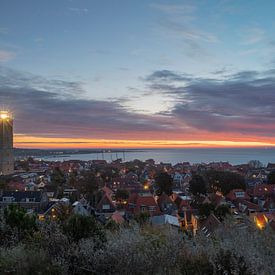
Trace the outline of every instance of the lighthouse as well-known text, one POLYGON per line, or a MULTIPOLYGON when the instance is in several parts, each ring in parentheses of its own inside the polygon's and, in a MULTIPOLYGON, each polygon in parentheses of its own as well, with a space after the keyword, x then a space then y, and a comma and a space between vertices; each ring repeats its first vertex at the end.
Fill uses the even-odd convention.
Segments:
POLYGON ((12 114, 8 111, 0 111, 0 175, 8 175, 13 173, 14 171, 14 165, 13 146, 13 118, 12 114))

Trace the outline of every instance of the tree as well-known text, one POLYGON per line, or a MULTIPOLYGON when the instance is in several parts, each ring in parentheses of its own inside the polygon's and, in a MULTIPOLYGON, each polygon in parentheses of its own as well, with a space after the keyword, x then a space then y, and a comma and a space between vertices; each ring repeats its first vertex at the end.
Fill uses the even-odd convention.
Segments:
POLYGON ((163 173, 160 173, 156 176, 155 181, 156 186, 157 190, 156 191, 157 195, 162 195, 160 194, 164 193, 168 195, 171 195, 172 193, 173 180, 171 176, 166 172, 161 172, 163 173))
POLYGON ((97 199, 96 198, 98 191, 98 183, 97 179, 95 175, 92 171, 83 171, 80 176, 77 180, 75 184, 76 187, 79 192, 84 195, 86 199, 94 205, 97 199))
POLYGON ((121 201, 126 200, 129 198, 129 192, 127 190, 123 189, 118 189, 116 192, 115 197, 117 201, 121 201))
POLYGON ((203 177, 197 174, 194 174, 190 182, 189 191, 194 195, 206 194, 207 190, 206 183, 203 177))
POLYGON ((207 217, 206 218, 213 212, 214 212, 215 206, 213 204, 209 203, 203 203, 205 204, 201 204, 199 207, 199 215, 203 217, 207 217))
POLYGON ((57 167, 57 168, 54 169, 52 174, 51 177, 51 182, 54 186, 55 185, 59 187, 62 187, 65 183, 66 181, 64 173, 60 170, 61 169, 57 167))
POLYGON ((274 170, 270 172, 268 176, 268 184, 275 184, 275 170, 274 170))
POLYGON ((223 195, 224 195, 228 194, 231 190, 236 189, 241 189, 246 190, 246 186, 244 177, 239 174, 227 171, 222 171, 210 170, 205 172, 205 177, 207 180, 208 185, 212 190, 214 192, 219 191, 223 193, 223 195))
POLYGON ((7 188, 8 183, 7 185, 7 179, 6 181, 5 177, 1 176, 0 179, 0 190, 6 190, 7 188))
POLYGON ((229 250, 224 251, 222 248, 216 256, 214 264, 216 269, 219 272, 216 274, 239 274, 248 275, 253 274, 245 261, 243 256, 239 256, 229 250))
POLYGON ((20 206, 13 205, 9 205, 4 211, 4 218, 6 223, 12 228, 16 228, 18 231, 18 235, 19 239, 21 239, 26 235, 32 235, 37 229, 36 219, 34 215, 28 214, 25 209, 18 207, 20 206))
POLYGON ((141 212, 141 213, 134 216, 135 221, 139 223, 139 225, 142 225, 140 226, 147 224, 150 218, 150 214, 147 212, 141 212))
POLYGON ((217 207, 214 212, 215 214, 219 219, 219 220, 223 221, 226 216, 230 214, 230 210, 228 206, 226 205, 221 205, 217 207))
POLYGON ((105 232, 92 216, 74 215, 73 215, 64 223, 63 227, 64 233, 72 240, 77 242, 82 239, 85 238, 93 238, 100 241, 105 241, 105 232))

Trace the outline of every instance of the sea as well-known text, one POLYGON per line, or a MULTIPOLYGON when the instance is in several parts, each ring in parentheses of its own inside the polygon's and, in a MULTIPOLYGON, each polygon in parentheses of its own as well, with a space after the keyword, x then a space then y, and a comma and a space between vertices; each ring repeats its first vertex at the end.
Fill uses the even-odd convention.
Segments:
POLYGON ((154 159, 158 163, 162 162, 174 164, 187 161, 192 164, 197 163, 204 163, 224 161, 234 165, 247 163, 251 160, 258 160, 265 165, 270 162, 275 164, 275 147, 270 148, 266 147, 264 148, 192 148, 170 149, 146 149, 126 150, 123 152, 111 152, 106 151, 103 153, 92 153, 82 154, 62 155, 43 157, 42 159, 49 161, 81 160, 87 161, 90 160, 99 160, 103 159, 109 162, 120 158, 124 161, 130 161, 136 159, 143 161, 150 159, 154 159))

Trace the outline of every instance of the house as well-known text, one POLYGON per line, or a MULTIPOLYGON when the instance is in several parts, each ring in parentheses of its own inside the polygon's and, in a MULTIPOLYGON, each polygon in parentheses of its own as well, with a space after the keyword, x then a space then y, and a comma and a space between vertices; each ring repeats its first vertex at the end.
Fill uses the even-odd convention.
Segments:
POLYGON ((190 208, 190 204, 192 200, 190 196, 186 196, 185 194, 181 193, 173 192, 173 195, 172 193, 171 198, 174 202, 177 207, 179 213, 183 213, 186 209, 190 208))
POLYGON ((114 192, 109 188, 105 185, 102 189, 103 192, 111 197, 115 196, 114 195, 114 192))
POLYGON ((131 216, 138 215, 145 212, 149 214, 151 216, 156 216, 161 214, 159 207, 151 193, 147 192, 143 193, 135 193, 131 194, 128 200, 128 204, 126 206, 126 211, 128 216, 131 216))
POLYGON ((115 211, 111 216, 110 218, 116 223, 119 224, 121 224, 125 222, 125 220, 121 214, 122 213, 120 213, 117 211, 115 211))
POLYGON ((89 216, 90 214, 87 208, 88 207, 84 205, 79 201, 77 201, 73 203, 72 206, 72 211, 75 215, 76 214, 84 216, 89 216))
POLYGON ((48 194, 47 195, 50 200, 56 198, 58 194, 58 187, 55 185, 47 185, 44 187, 44 191, 48 194))
POLYGON ((261 185, 257 185, 252 188, 248 190, 248 192, 254 199, 257 198, 262 198, 268 196, 275 195, 275 184, 259 184, 261 185))
POLYGON ((269 170, 275 170, 275 163, 268 163, 267 168, 269 170))
POLYGON ((273 223, 275 220, 275 214, 274 212, 272 213, 258 213, 258 214, 254 216, 254 221, 256 225, 259 229, 262 229, 266 227, 268 225, 266 224, 273 223))
POLYGON ((232 202, 239 200, 249 200, 250 198, 248 194, 242 189, 235 189, 231 190, 226 196, 226 199, 230 200, 232 202))
POLYGON ((168 225, 174 227, 180 227, 180 224, 178 218, 174 216, 165 214, 164 215, 154 216, 153 215, 150 219, 151 224, 154 225, 159 226, 164 225, 168 225))
POLYGON ((275 212, 275 195, 267 197, 265 201, 264 200, 263 208, 265 211, 274 212, 275 212))
POLYGON ((66 198, 68 198, 72 197, 77 198, 78 196, 78 190, 74 188, 65 188, 63 192, 63 196, 66 198))
POLYGON ((41 191, 0 191, 0 208, 5 208, 10 205, 17 205, 28 210, 32 210, 37 212, 42 209, 46 207, 48 203, 48 198, 46 193, 41 191))
POLYGON ((136 184, 138 181, 138 175, 133 172, 129 172, 129 174, 128 172, 125 178, 125 183, 129 185, 134 184, 136 184))
POLYGON ((206 237, 210 237, 214 232, 220 225, 221 223, 217 217, 213 214, 210 214, 210 215, 201 226, 200 232, 204 234, 206 237))
POLYGON ((11 181, 7 183, 7 189, 11 191, 24 191, 25 189, 25 184, 23 182, 19 181, 11 181))
POLYGON ((181 188, 182 186, 185 174, 179 173, 180 172, 175 172, 175 173, 173 177, 173 184, 174 188, 181 188))
POLYGON ((99 202, 97 203, 96 208, 97 213, 109 214, 115 212, 116 210, 115 204, 113 202, 111 196, 107 193, 103 193, 103 195, 99 202))
POLYGON ((107 165, 107 161, 105 160, 92 160, 91 163, 92 161, 92 165, 99 166, 106 166, 107 165))
POLYGON ((258 205, 246 200, 242 200, 238 202, 238 205, 237 205, 240 212, 245 213, 248 215, 254 214, 255 213, 261 211, 261 207, 258 205))
POLYGON ((170 215, 177 210, 177 207, 170 197, 166 194, 164 193, 157 198, 157 202, 161 212, 165 213, 166 214, 170 214, 170 215))
POLYGON ((38 179, 38 174, 36 173, 23 173, 21 174, 15 175, 12 177, 17 178, 18 178, 26 184, 31 183, 29 182, 33 182, 36 183, 38 179))
POLYGON ((56 220, 60 220, 65 219, 70 215, 72 210, 69 200, 67 198, 63 198, 55 202, 51 201, 43 211, 39 211, 38 216, 39 220, 44 221, 45 219, 56 220))

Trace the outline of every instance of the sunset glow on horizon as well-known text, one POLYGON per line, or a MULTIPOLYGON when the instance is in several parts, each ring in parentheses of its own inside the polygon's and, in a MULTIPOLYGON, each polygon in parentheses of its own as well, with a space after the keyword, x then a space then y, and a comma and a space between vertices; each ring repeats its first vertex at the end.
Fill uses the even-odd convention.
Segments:
POLYGON ((230 148, 241 147, 271 147, 275 146, 275 143, 250 141, 251 142, 239 141, 226 141, 214 140, 210 141, 200 140, 187 140, 183 141, 175 140, 117 140, 95 139, 83 139, 61 138, 51 138, 33 137, 17 135, 15 138, 15 147, 21 148, 42 149, 110 149, 114 149, 116 148, 123 149, 156 148, 207 148, 226 147, 230 148))
POLYGON ((0 12, 0 108, 9 109, 14 118, 15 147, 34 148, 165 148, 194 147, 234 147, 275 146, 275 61, 274 16, 275 2, 268 1, 264 4, 260 1, 219 1, 159 0, 119 1, 115 4, 105 0, 53 1, 16 0, 2 2, 0 12))

